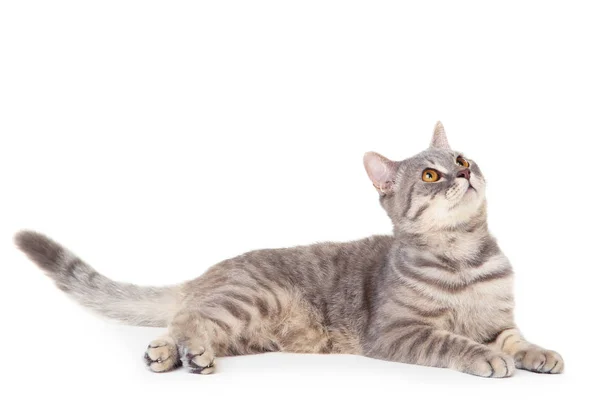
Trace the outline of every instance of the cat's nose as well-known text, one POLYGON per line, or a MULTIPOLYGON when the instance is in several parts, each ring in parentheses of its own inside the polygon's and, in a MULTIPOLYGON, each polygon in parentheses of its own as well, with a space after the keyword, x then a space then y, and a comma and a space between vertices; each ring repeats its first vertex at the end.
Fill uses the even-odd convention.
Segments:
POLYGON ((465 169, 463 170, 458 172, 457 177, 459 178, 461 177, 467 179, 469 182, 470 178, 470 171, 469 169, 465 169))

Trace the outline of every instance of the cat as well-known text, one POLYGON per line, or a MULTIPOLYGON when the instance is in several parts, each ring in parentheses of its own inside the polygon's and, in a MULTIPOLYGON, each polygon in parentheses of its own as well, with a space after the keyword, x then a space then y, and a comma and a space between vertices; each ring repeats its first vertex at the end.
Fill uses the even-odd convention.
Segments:
POLYGON ((393 235, 380 235, 346 243, 323 243, 289 248, 252 251, 213 266, 197 279, 169 287, 143 287, 115 282, 101 275, 67 249, 43 235, 32 231, 21 231, 14 236, 17 246, 54 280, 59 288, 83 305, 103 315, 132 325, 169 327, 166 333, 149 344, 144 359, 150 371, 163 372, 183 366, 193 373, 208 374, 215 370, 215 357, 278 351, 305 353, 346 353, 393 361, 453 369, 478 376, 499 378, 514 375, 515 368, 544 373, 562 373, 565 365, 559 354, 528 342, 520 333, 513 319, 513 272, 510 263, 488 231, 486 213, 485 180, 476 162, 450 148, 443 125, 437 122, 429 149, 400 162, 392 161, 374 152, 365 153, 364 166, 393 225, 393 235))

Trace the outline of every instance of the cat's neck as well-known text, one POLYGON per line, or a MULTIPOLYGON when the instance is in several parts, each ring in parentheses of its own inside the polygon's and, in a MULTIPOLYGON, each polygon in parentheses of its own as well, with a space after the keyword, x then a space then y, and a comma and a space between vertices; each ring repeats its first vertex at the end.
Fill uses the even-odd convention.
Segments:
POLYGON ((419 231, 413 228, 400 226, 395 228, 394 233, 395 240, 399 248, 404 248, 409 247, 414 249, 428 252, 442 259, 446 259, 455 261, 459 263, 473 258, 473 255, 480 251, 481 247, 491 240, 493 240, 488 230, 487 219, 485 214, 464 224, 458 226, 435 229, 430 229, 426 231, 419 231))

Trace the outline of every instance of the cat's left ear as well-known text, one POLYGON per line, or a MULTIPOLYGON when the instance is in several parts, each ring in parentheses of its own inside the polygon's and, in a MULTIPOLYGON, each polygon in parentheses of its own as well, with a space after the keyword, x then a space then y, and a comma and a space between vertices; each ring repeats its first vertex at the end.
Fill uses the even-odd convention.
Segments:
POLYGON ((438 121, 435 126, 433 136, 430 144, 430 148, 433 148, 449 150, 451 149, 446 135, 444 127, 440 121, 438 121))

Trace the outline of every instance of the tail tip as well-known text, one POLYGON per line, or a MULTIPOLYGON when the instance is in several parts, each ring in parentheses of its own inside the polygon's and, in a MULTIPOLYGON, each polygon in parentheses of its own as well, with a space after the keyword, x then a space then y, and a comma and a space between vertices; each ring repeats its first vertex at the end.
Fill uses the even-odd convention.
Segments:
POLYGON ((28 231, 24 230, 15 234, 14 239, 16 246, 41 268, 50 272, 54 271, 58 268, 60 259, 64 250, 60 245, 44 235, 33 231, 28 231))

